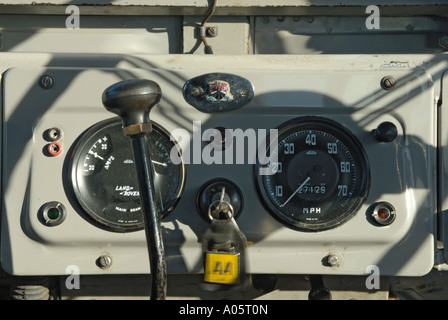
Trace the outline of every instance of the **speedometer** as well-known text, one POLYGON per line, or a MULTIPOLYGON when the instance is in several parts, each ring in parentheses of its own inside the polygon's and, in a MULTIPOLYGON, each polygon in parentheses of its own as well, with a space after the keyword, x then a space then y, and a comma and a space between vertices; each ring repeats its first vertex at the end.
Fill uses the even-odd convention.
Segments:
MULTIPOLYGON (((140 196, 130 139, 123 135, 121 120, 117 117, 99 122, 82 134, 75 147, 71 160, 71 180, 74 193, 84 212, 91 218, 107 229, 120 232, 140 230, 144 228, 142 212, 140 205, 140 196)), ((177 147, 168 134, 162 127, 152 122, 153 131, 146 136, 151 156, 151 162, 153 170, 155 193, 155 203, 159 215, 162 219, 170 213, 180 198, 183 189, 185 173, 183 163, 175 164, 170 160, 170 153, 172 149, 177 147)))
POLYGON ((267 151, 269 158, 265 165, 257 164, 255 170, 259 190, 264 202, 273 216, 288 227, 303 231, 320 231, 333 228, 343 223, 356 214, 368 195, 370 172, 367 157, 359 140, 346 128, 337 122, 323 117, 310 116, 297 118, 285 123, 278 128, 278 135, 277 144, 268 146, 267 151), (268 167, 275 168, 273 175, 260 175, 260 168, 267 172, 268 167))

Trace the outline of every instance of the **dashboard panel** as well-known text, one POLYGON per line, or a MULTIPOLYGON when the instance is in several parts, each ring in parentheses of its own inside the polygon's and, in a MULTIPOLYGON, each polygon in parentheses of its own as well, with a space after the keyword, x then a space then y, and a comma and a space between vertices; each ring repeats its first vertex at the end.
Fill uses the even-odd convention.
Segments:
MULTIPOLYGON (((428 273, 434 264, 437 199, 437 172, 433 169, 437 159, 437 86, 432 75, 422 68, 412 68, 390 63, 391 57, 366 57, 362 68, 354 68, 349 58, 314 64, 312 69, 304 67, 308 63, 288 58, 279 67, 272 58, 261 56, 246 65, 243 59, 238 66, 222 63, 232 59, 215 57, 200 68, 188 63, 191 58, 175 57, 175 63, 139 67, 98 67, 101 57, 92 58, 91 66, 61 67, 20 66, 7 70, 3 77, 3 124, 2 179, 3 207, 1 241, 2 268, 12 275, 64 275, 68 266, 77 265, 82 274, 144 274, 150 271, 144 231, 138 228, 112 229, 92 218, 79 200, 73 186, 73 162, 90 167, 86 154, 101 160, 99 166, 107 166, 107 159, 96 151, 96 143, 86 144, 82 160, 77 162, 89 128, 98 133, 105 128, 104 121, 114 117, 102 106, 101 95, 107 87, 119 81, 137 78, 155 80, 162 90, 162 100, 151 110, 150 119, 181 147, 184 171, 176 181, 175 198, 162 222, 168 273, 198 274, 203 272, 202 238, 210 224, 198 208, 199 192, 212 181, 226 181, 238 187, 242 203, 236 222, 247 239, 246 254, 248 273, 348 275, 365 275, 370 265, 378 266, 382 275, 418 276, 428 273), (251 83, 254 95, 244 105, 228 111, 199 110, 185 100, 184 88, 188 81, 211 73, 216 73, 216 81, 227 82, 231 93, 236 84, 220 74, 233 75, 251 83), (251 149, 264 141, 262 136, 249 134, 281 128, 294 121, 308 126, 279 137, 278 151, 283 154, 281 171, 269 176, 271 183, 260 182, 257 176, 257 160, 251 149), (330 202, 330 195, 338 199, 352 195, 356 204, 347 211, 349 218, 333 223, 328 227, 306 230, 289 226, 279 209, 293 203, 289 198, 297 200, 300 205, 297 214, 312 224, 325 209, 324 202, 330 202), (223 163, 210 162, 210 138, 204 132, 216 128, 246 132, 238 147, 233 143, 233 157, 223 158, 223 163), (106 254, 113 262, 106 268, 100 268, 96 260, 106 254), (383 137, 383 126, 394 128, 396 135, 383 137), (313 184, 308 179, 311 171, 322 178, 313 184), (392 81, 391 87, 385 87, 385 77, 392 81), (326 123, 316 129, 316 119, 326 123), (338 150, 346 155, 334 160, 338 150), (289 181, 280 179, 284 172, 289 181), (242 150, 244 157, 237 163, 242 150), (349 182, 359 179, 359 184, 349 182)), ((108 182, 106 178, 96 183, 106 185, 114 192, 132 195, 131 183, 124 177, 123 183, 118 175, 108 182)), ((221 100, 229 94, 217 95, 208 94, 221 100)), ((344 208, 347 204, 344 199, 338 206, 344 208)), ((122 163, 133 161, 124 156, 122 163)), ((137 207, 124 208, 116 205, 124 211, 137 207)))

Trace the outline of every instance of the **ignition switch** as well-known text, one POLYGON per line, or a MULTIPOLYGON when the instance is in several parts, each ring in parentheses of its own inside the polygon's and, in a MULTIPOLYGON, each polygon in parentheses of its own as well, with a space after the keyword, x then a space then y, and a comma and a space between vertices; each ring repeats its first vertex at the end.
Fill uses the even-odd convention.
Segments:
POLYGON ((206 221, 210 222, 211 220, 209 216, 210 211, 218 208, 215 206, 220 206, 219 210, 223 212, 227 210, 232 210, 235 220, 241 213, 243 205, 243 199, 241 191, 234 183, 226 179, 220 178, 219 179, 215 179, 208 182, 202 187, 198 194, 197 203, 198 210, 201 215, 206 221), (224 188, 224 195, 222 194, 224 188), (225 209, 224 206, 228 206, 225 209), (221 202, 222 195, 223 197, 221 202))

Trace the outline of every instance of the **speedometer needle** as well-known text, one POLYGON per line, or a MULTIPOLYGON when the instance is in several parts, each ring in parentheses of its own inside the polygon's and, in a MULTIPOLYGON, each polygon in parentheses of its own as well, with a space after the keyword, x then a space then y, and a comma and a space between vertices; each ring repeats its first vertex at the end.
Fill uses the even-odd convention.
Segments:
POLYGON ((300 191, 305 184, 310 180, 310 177, 308 177, 294 192, 284 203, 280 205, 280 207, 284 207, 292 198, 296 193, 300 191))

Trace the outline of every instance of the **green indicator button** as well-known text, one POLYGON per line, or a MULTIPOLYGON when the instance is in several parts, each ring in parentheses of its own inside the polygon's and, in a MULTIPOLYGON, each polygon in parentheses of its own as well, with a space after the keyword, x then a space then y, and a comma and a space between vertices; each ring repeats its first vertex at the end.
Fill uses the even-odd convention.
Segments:
POLYGON ((60 214, 60 212, 58 208, 50 208, 47 213, 48 217, 53 220, 59 218, 60 214))
POLYGON ((56 201, 52 201, 44 204, 41 209, 41 215, 39 219, 44 225, 49 226, 55 226, 59 225, 64 222, 65 218, 66 218, 67 212, 64 205, 61 203, 56 201))

